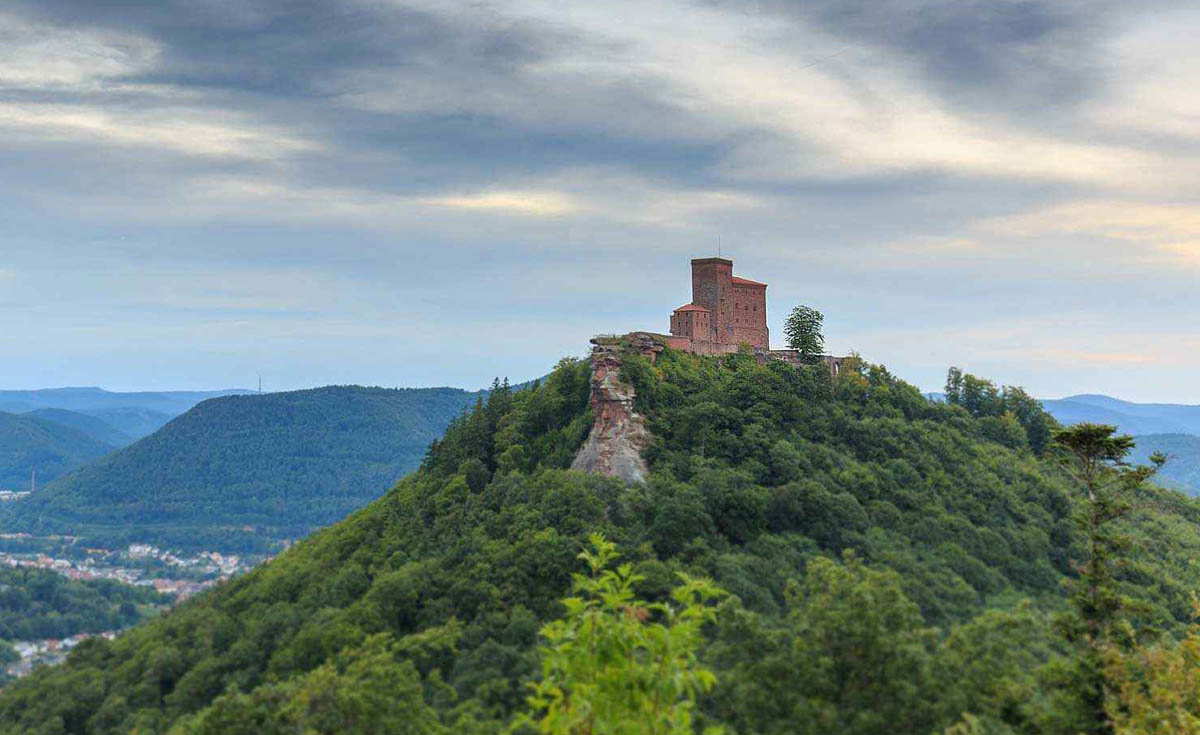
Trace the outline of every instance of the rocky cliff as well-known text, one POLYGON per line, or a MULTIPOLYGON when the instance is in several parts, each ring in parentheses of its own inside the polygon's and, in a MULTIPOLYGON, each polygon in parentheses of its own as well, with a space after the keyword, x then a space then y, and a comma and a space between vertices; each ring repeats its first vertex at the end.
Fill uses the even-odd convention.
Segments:
POLYGON ((572 469, 621 478, 627 483, 644 482, 648 470, 641 453, 649 443, 650 437, 643 417, 634 411, 634 388, 620 379, 622 355, 625 350, 633 350, 653 359, 662 348, 655 340, 647 335, 633 334, 617 340, 595 339, 592 353, 591 406, 594 417, 594 423, 587 440, 573 461, 572 469))

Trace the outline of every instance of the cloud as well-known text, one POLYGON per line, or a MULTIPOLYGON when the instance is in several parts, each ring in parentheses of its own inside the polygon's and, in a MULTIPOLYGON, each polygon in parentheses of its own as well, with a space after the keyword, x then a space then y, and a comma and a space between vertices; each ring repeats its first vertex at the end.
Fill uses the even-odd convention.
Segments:
POLYGON ((1083 364, 1106 366, 1141 365, 1157 364, 1163 361, 1158 355, 1134 352, 1098 352, 1057 348, 1045 348, 1031 351, 1027 354, 1030 359, 1049 362, 1067 367, 1083 364))
POLYGON ((110 113, 100 106, 0 103, 0 130, 6 130, 9 142, 58 142, 156 148, 189 155, 258 159, 272 159, 318 149, 317 144, 271 127, 197 110, 160 111, 152 113, 110 113))
POLYGON ((1196 133, 1200 126, 1200 50, 1191 31, 1200 23, 1200 12, 1194 8, 1173 7, 1155 15, 1154 22, 1127 26, 1106 45, 1105 52, 1111 82, 1088 101, 1083 112, 1098 127, 1112 134, 1138 133, 1144 140, 1147 135, 1168 136, 1176 146, 1182 145, 1196 153, 1196 133))
POLYGON ((160 56, 161 48, 147 39, 133 34, 101 29, 83 28, 31 22, 8 14, 0 14, 0 90, 27 89, 71 89, 94 88, 98 82, 149 70, 160 56))
MULTIPOLYGON (((1200 148, 1193 136, 1197 97, 1189 12, 1159 1, 1135 6, 1113 0, 751 0, 582 3, 512 0, 454 4, 429 0, 166 0, 113 6, 91 0, 9 0, 0 16, 0 123, 6 175, 0 178, 0 262, 22 274, 3 285, 38 306, 37 319, 9 314, 4 327, 48 357, 27 373, 40 382, 50 359, 90 369, 87 359, 148 333, 133 354, 202 371, 286 333, 288 379, 298 386, 314 379, 305 367, 363 354, 363 370, 381 370, 374 346, 388 338, 398 383, 434 379, 486 352, 542 366, 582 346, 589 332, 663 324, 665 311, 687 297, 686 259, 721 242, 747 275, 770 282, 776 302, 815 303, 828 313, 832 343, 858 348, 916 378, 972 358, 1001 380, 1028 373, 1036 390, 1091 368, 1112 370, 1134 391, 1153 373, 1183 390, 1193 381, 1172 342, 1189 331, 1200 236, 1188 197, 1200 182, 1200 148), (207 356, 165 344, 202 334, 207 356), (500 323, 521 323, 521 350, 500 323), (94 340, 70 340, 86 322, 94 340)), ((155 374, 127 360, 122 381, 155 374)))
POLYGON ((1062 236, 1097 238, 1120 242, 1131 248, 1130 256, 1160 262, 1168 260, 1200 267, 1200 205, 1135 202, 1114 200, 1081 200, 1044 208, 1021 214, 984 221, 978 226, 981 230, 1003 236, 1032 239, 1062 236))
POLYGON ((544 191, 492 191, 463 196, 446 196, 421 199, 420 203, 452 209, 494 211, 537 216, 559 216, 576 212, 582 207, 570 197, 560 192, 544 191))

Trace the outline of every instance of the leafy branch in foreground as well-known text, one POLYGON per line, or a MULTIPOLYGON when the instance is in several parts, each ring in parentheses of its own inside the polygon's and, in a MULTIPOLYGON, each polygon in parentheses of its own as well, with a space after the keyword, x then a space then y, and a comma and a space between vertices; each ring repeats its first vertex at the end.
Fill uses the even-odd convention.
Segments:
MULTIPOLYGON (((547 624, 540 630, 547 643, 541 648, 543 677, 527 700, 532 711, 516 718, 510 732, 527 725, 547 735, 678 735, 694 733, 693 715, 697 697, 716 685, 716 675, 697 661, 704 625, 714 619, 715 610, 709 603, 727 594, 708 580, 679 575, 683 582, 671 592, 674 603, 649 603, 635 598, 632 587, 642 579, 628 563, 610 568, 619 555, 614 544, 596 533, 589 537, 593 550, 579 555, 590 567, 590 575, 574 574, 573 596, 565 599, 566 617, 547 624)), ((705 731, 715 735, 719 729, 705 731)))

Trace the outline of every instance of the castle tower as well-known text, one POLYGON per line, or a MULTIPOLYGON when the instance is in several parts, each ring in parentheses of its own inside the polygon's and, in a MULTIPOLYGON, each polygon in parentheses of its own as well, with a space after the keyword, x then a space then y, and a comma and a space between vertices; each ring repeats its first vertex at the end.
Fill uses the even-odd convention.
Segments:
POLYGON ((704 258, 691 260, 692 278, 692 303, 708 310, 711 315, 711 329, 709 334, 702 335, 697 334, 692 337, 699 340, 719 343, 723 341, 725 329, 729 324, 732 271, 732 260, 720 258, 704 258))
POLYGON ((716 354, 733 351, 743 343, 759 349, 769 349, 769 335, 766 323, 765 284, 733 276, 731 260, 722 258, 702 258, 692 260, 692 302, 676 310, 671 316, 671 334, 689 339, 692 351, 716 354))

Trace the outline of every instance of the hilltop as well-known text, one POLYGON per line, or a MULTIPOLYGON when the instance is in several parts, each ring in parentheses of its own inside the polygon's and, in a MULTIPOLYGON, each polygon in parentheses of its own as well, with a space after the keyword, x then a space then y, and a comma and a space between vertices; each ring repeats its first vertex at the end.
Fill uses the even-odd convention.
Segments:
MULTIPOLYGON (((941 732, 971 710, 991 733, 1054 732, 1055 703, 1045 683, 1061 651, 1049 617, 1064 606, 1062 586, 1081 550, 1070 514, 1078 500, 1060 471, 1030 443, 1045 425, 1042 415, 975 414, 960 406, 933 403, 881 367, 849 363, 835 380, 826 368, 759 362, 749 355, 705 357, 667 350, 654 362, 626 354, 620 373, 652 438, 644 452, 649 474, 640 484, 567 470, 592 427, 589 364, 566 360, 541 384, 524 391, 498 390, 433 444, 419 469, 365 508, 308 538, 265 565, 119 637, 79 647, 65 666, 41 671, 0 693, 0 733, 26 733, 49 722, 64 733, 253 732, 283 707, 306 707, 318 701, 390 702, 411 714, 411 732, 495 733, 510 719, 538 670, 538 625, 558 615, 588 533, 601 532, 618 542, 641 579, 637 593, 662 601, 681 571, 709 576, 736 596, 723 605, 701 656, 718 674, 718 687, 701 703, 704 723, 723 722, 739 732, 941 732)), ((1119 581, 1124 591, 1147 603, 1140 620, 1161 630, 1178 629, 1190 616, 1189 592, 1200 586, 1200 505, 1180 494, 1151 489, 1154 499, 1133 516, 1134 557, 1119 581)))
POLYGON ((7 525, 18 530, 69 532, 115 548, 135 540, 171 547, 261 551, 282 540, 297 538, 344 517, 379 496, 402 476, 418 466, 429 444, 481 395, 457 389, 393 389, 333 386, 292 392, 226 396, 203 401, 150 436, 62 478, 18 504, 7 525))

